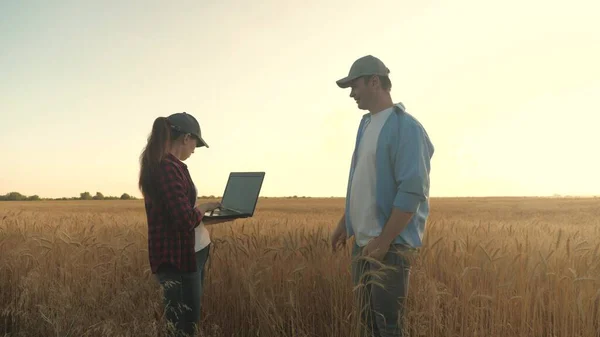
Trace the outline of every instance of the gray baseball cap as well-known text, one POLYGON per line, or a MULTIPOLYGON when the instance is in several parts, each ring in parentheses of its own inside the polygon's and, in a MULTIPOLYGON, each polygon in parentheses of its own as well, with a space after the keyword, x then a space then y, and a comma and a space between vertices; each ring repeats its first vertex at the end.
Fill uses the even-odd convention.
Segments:
POLYGON ((207 143, 203 139, 201 135, 201 130, 199 124, 195 118, 191 115, 184 112, 179 113, 175 113, 167 117, 172 126, 171 127, 175 130, 182 133, 189 133, 195 136, 199 141, 197 147, 209 147, 207 143))
POLYGON ((352 65, 349 72, 348 76, 337 81, 336 80, 337 85, 341 88, 348 88, 355 79, 365 76, 370 76, 374 75, 387 76, 389 75, 390 71, 380 59, 371 55, 367 55, 360 58, 355 61, 352 65))

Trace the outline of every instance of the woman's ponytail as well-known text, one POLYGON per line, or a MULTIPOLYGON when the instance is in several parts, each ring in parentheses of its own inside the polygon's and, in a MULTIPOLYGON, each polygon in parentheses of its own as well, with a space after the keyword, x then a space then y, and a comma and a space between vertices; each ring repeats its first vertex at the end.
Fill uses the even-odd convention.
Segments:
POLYGON ((171 137, 171 125, 168 119, 164 117, 159 117, 154 120, 151 134, 148 136, 147 144, 140 156, 139 188, 145 198, 155 199, 157 193, 156 192, 152 184, 152 175, 155 170, 160 164, 167 154, 170 147, 171 137))

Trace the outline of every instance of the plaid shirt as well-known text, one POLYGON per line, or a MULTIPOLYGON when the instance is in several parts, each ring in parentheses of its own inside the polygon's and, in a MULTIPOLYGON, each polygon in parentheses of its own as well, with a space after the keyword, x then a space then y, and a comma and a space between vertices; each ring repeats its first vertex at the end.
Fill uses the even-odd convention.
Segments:
POLYGON ((196 272, 196 265, 194 245, 195 241, 194 228, 199 225, 203 215, 195 206, 196 196, 196 190, 186 165, 170 153, 161 164, 154 177, 159 197, 159 202, 153 203, 149 200, 145 200, 145 205, 148 223, 148 251, 151 268, 153 273, 157 272, 160 265, 165 262, 171 264, 182 272, 196 272))

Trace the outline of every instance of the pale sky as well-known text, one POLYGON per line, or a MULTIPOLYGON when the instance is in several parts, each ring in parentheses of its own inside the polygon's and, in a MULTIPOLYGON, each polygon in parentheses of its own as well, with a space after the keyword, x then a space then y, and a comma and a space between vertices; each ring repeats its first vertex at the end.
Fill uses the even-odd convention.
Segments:
POLYGON ((369 53, 380 58, 391 69, 392 97, 423 123, 437 149, 432 160, 431 196, 600 195, 600 161, 595 153, 600 136, 591 134, 600 124, 600 1, 403 1, 211 1, 197 1, 50 1, 0 1, 0 149, 0 195, 13 191, 45 197, 77 196, 85 191, 116 195, 126 192, 137 196, 138 158, 155 117, 183 111, 196 115, 210 149, 201 148, 186 162, 201 195, 222 195, 229 171, 266 171, 262 196, 344 196, 357 126, 364 111, 358 110, 347 89, 339 89, 334 81, 345 76, 354 60, 369 53))

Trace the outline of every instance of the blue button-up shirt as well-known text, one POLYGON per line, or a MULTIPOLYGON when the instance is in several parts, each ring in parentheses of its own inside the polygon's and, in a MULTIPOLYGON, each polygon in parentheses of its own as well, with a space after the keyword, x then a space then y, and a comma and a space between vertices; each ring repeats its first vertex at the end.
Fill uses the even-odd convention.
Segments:
MULTIPOLYGON (((408 113, 402 103, 394 104, 394 109, 382 127, 377 143, 376 156, 376 200, 378 225, 383 229, 394 207, 402 211, 414 213, 407 226, 393 242, 406 245, 413 248, 421 247, 426 221, 429 214, 430 162, 434 152, 434 148, 427 133, 419 121, 408 113)), ((370 117, 368 113, 362 116, 357 135, 354 152, 352 158, 347 190, 346 201, 345 220, 348 237, 354 236, 353 228, 349 214, 349 203, 353 176, 355 168, 357 151, 364 128, 370 117)))

